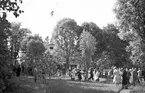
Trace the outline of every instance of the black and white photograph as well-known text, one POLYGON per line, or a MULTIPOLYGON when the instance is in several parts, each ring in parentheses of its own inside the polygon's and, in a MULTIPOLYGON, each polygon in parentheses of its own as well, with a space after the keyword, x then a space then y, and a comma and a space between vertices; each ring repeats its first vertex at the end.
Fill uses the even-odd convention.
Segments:
POLYGON ((145 93, 145 0, 0 0, 0 93, 145 93))

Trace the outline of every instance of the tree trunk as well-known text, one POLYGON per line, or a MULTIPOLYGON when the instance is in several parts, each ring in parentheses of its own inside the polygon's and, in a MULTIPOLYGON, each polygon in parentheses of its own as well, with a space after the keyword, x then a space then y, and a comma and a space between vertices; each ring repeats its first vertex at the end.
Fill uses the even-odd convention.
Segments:
POLYGON ((66 58, 66 62, 64 68, 65 66, 64 70, 65 75, 66 74, 68 69, 69 69, 69 55, 67 55, 66 58))
POLYGON ((89 50, 85 50, 84 59, 85 65, 85 69, 86 71, 85 80, 89 79, 88 78, 88 71, 90 64, 91 58, 91 54, 89 50))

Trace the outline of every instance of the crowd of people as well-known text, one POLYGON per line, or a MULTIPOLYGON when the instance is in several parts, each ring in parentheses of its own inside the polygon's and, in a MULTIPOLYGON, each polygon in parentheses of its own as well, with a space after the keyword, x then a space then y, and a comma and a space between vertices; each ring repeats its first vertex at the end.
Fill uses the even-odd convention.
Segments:
MULTIPOLYGON (((131 69, 126 68, 122 68, 112 67, 111 69, 107 70, 101 70, 94 68, 91 67, 89 68, 87 74, 85 70, 82 70, 78 68, 73 68, 73 69, 69 71, 69 76, 70 76, 72 80, 77 80, 82 81, 87 80, 96 81, 100 81, 100 77, 105 76, 106 80, 113 80, 111 81, 117 85, 122 84, 122 88, 125 89, 126 89, 130 86, 132 85, 134 86, 139 83, 145 82, 145 70, 144 70, 140 68, 129 68, 131 69)), ((18 78, 20 75, 20 73, 24 73, 24 67, 19 65, 19 66, 14 67, 13 70, 18 78)))
POLYGON ((90 69, 89 67, 87 79, 85 79, 86 74, 85 70, 78 69, 76 68, 72 69, 70 75, 72 80, 77 80, 81 81, 84 80, 88 80, 99 81, 99 78, 103 76, 102 75, 106 76, 106 79, 111 79, 113 83, 115 83, 117 85, 122 84, 122 88, 125 89, 126 89, 130 86, 132 85, 134 86, 138 83, 144 82, 145 80, 145 71, 143 69, 139 68, 138 69, 136 68, 130 68, 132 69, 124 68, 118 68, 114 67, 110 69, 107 71, 101 71, 97 69, 93 69, 92 66, 90 69))
MULTIPOLYGON (((86 80, 85 78, 86 76, 86 71, 84 70, 79 69, 76 68, 72 69, 72 70, 70 74, 72 80, 80 80, 78 81, 86 80)), ((96 69, 93 69, 91 66, 91 69, 90 67, 88 71, 88 75, 87 78, 88 76, 87 80, 89 80, 99 81, 100 71, 96 69)))
POLYGON ((113 77, 113 83, 117 84, 116 85, 121 83, 122 84, 122 88, 128 89, 127 88, 132 85, 134 86, 138 83, 140 83, 144 81, 145 81, 145 74, 144 70, 143 70, 139 68, 138 69, 136 68, 130 68, 132 69, 124 68, 118 68, 114 67, 116 68, 111 69, 108 74, 110 77, 113 77))

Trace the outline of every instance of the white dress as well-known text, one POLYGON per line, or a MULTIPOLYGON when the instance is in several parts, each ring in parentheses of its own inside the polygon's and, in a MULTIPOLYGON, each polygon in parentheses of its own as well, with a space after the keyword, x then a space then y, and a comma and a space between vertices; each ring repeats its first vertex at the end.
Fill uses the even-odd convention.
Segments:
POLYGON ((114 74, 113 83, 117 84, 120 83, 120 79, 119 70, 115 69, 113 73, 114 74))
POLYGON ((98 80, 99 78, 100 72, 98 71, 94 73, 94 80, 98 80))

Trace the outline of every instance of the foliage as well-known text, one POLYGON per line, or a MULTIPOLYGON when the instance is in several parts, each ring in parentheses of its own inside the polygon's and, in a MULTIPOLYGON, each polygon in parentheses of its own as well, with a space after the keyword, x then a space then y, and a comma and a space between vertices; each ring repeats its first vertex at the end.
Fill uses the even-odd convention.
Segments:
POLYGON ((89 32, 84 30, 80 37, 80 49, 82 52, 82 56, 84 60, 84 64, 86 72, 86 74, 85 79, 87 79, 88 75, 87 77, 88 73, 88 69, 90 64, 92 60, 92 58, 91 58, 96 48, 95 45, 96 47, 96 40, 89 32))
POLYGON ((82 55, 84 55, 85 50, 90 50, 92 56, 96 48, 95 46, 96 44, 96 40, 89 32, 85 31, 84 30, 80 37, 80 48, 82 51, 82 55))
POLYGON ((6 14, 7 10, 9 12, 12 12, 15 17, 17 17, 22 13, 25 11, 21 10, 20 11, 19 3, 22 3, 22 0, 2 0, 0 3, 0 10, 4 11, 2 13, 2 15, 6 18, 7 15, 6 14))
POLYGON ((129 52, 131 52, 130 58, 135 65, 137 65, 139 63, 143 63, 145 59, 145 54, 143 53, 145 53, 144 49, 145 39, 145 11, 144 13, 145 9, 145 1, 143 0, 118 0, 116 6, 117 7, 113 10, 115 10, 116 16, 120 25, 119 24, 120 28, 120 37, 124 40, 126 40, 131 43, 130 44, 128 47, 129 52))
MULTIPOLYGON (((8 88, 6 87, 8 86, 6 86, 4 81, 5 79, 3 78, 1 78, 6 76, 1 74, 6 72, 2 71, 2 69, 4 69, 7 64, 8 66, 7 62, 10 56, 9 53, 10 55, 10 51, 8 49, 8 37, 10 36, 10 32, 9 27, 10 29, 10 24, 6 18, 7 18, 7 12, 9 12, 13 13, 15 17, 17 17, 24 11, 20 10, 19 4, 18 6, 19 1, 15 0, 16 1, 10 0, 1 0, 0 3, 0 74, 2 75, 0 78, 0 82, 5 84, 3 85, 5 86, 0 86, 0 91, 5 89, 1 89, 4 87, 8 88)), ((20 3, 22 3, 22 0, 20 0, 20 3)))
POLYGON ((47 36, 44 41, 44 45, 47 49, 48 48, 50 41, 49 37, 47 36))
POLYGON ((107 24, 107 26, 103 28, 104 31, 108 33, 117 34, 119 33, 119 29, 113 24, 107 24))
POLYGON ((29 30, 25 28, 21 28, 21 24, 19 23, 11 23, 11 28, 10 29, 11 35, 9 37, 9 47, 11 54, 11 58, 16 60, 18 56, 19 52, 21 48, 21 43, 23 39, 24 38, 31 33, 30 30, 29 30))
POLYGON ((69 60, 72 55, 72 54, 74 47, 75 43, 74 43, 76 39, 76 35, 75 30, 76 32, 77 22, 76 24, 75 20, 69 18, 65 18, 61 20, 57 23, 57 24, 54 30, 52 37, 56 47, 57 47, 58 50, 62 50, 60 51, 63 52, 63 58, 65 58, 66 66, 66 68, 68 68, 70 60, 69 60))
POLYGON ((128 43, 124 41, 119 38, 117 33, 119 32, 119 31, 116 26, 115 26, 112 24, 108 24, 107 26, 102 29, 103 30, 98 33, 97 34, 95 38, 96 38, 97 43, 96 47, 97 49, 94 55, 94 60, 99 67, 105 67, 105 68, 113 65, 122 67, 122 66, 127 64, 128 62, 129 64, 129 58, 128 54, 125 49, 128 44, 128 43))
POLYGON ((42 55, 45 50, 45 48, 42 42, 38 40, 31 39, 28 43, 27 48, 28 46, 28 53, 29 53, 35 57, 40 56, 38 55, 42 55))
MULTIPOLYGON (((95 37, 96 41, 97 42, 101 40, 100 37, 102 32, 102 28, 101 30, 95 23, 91 22, 84 22, 83 24, 82 22, 81 28, 86 31, 87 31, 95 37)), ((97 48, 94 52, 94 55, 92 55, 92 61, 95 61, 96 55, 98 55, 98 51, 97 53, 98 49, 98 46, 96 43, 96 48, 97 48)))
POLYGON ((44 52, 46 53, 43 55, 42 63, 39 65, 43 65, 42 69, 44 69, 46 74, 50 75, 49 76, 50 79, 51 77, 51 76, 56 74, 57 70, 57 64, 58 64, 55 59, 55 57, 51 55, 48 49, 44 52))
POLYGON ((84 24, 83 22, 81 26, 83 30, 87 31, 95 37, 96 36, 98 32, 102 31, 95 23, 91 22, 84 22, 84 24))
POLYGON ((21 43, 21 48, 24 53, 27 53, 28 51, 28 45, 30 40, 34 40, 37 41, 37 40, 41 42, 43 42, 42 38, 38 35, 36 33, 33 37, 33 35, 29 35, 24 38, 21 43))
POLYGON ((39 60, 40 60, 41 56, 42 56, 46 49, 43 43, 43 42, 42 38, 38 35, 33 35, 35 36, 30 35, 26 37, 22 40, 21 44, 21 48, 26 57, 26 59, 33 60, 33 62, 39 60))
POLYGON ((143 0, 118 0, 117 5, 116 3, 116 8, 114 9, 119 22, 123 30, 124 31, 128 31, 130 29, 135 29, 141 38, 145 38, 145 28, 144 24, 145 26, 144 20, 145 22, 145 1, 143 0))

